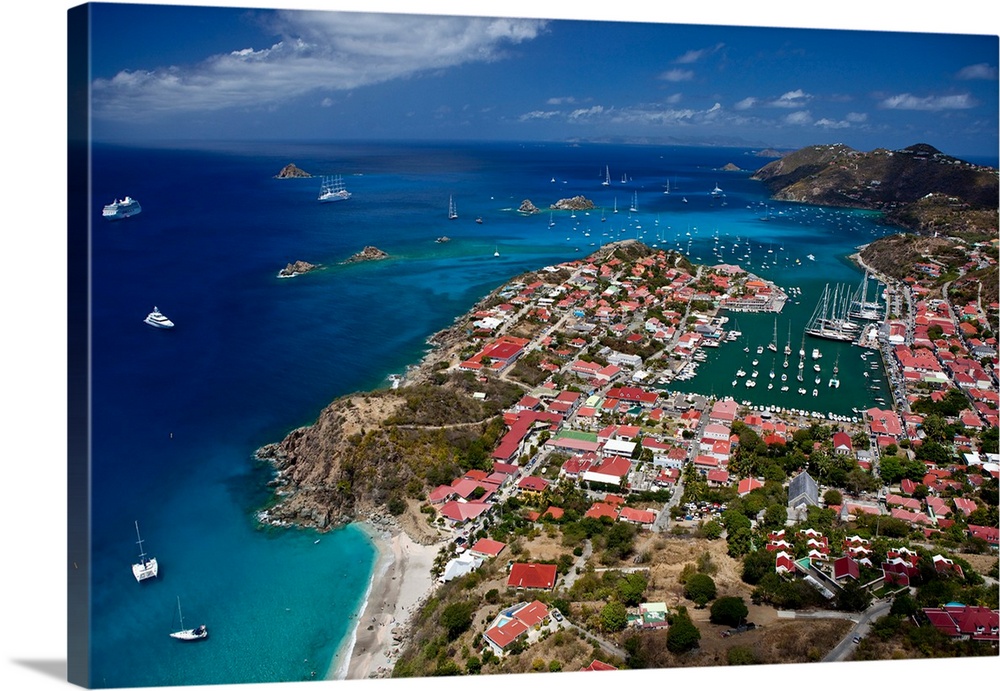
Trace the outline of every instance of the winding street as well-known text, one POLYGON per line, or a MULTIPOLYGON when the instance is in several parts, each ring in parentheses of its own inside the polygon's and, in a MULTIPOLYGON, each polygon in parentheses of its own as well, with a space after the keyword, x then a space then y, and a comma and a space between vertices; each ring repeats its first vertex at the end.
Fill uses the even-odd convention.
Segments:
POLYGON ((853 641, 854 636, 863 637, 870 631, 870 624, 888 613, 892 603, 891 600, 878 600, 858 616, 855 625, 835 647, 823 658, 823 662, 834 661, 840 661, 846 659, 852 651, 855 645, 853 641))

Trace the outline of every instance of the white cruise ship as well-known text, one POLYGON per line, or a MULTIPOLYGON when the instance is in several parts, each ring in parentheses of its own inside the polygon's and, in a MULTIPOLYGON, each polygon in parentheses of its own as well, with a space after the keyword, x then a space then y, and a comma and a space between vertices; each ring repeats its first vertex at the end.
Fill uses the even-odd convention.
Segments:
POLYGON ((322 180, 321 191, 318 197, 318 201, 323 202, 332 202, 346 200, 351 198, 351 193, 347 191, 341 175, 334 176, 324 176, 322 180))
POLYGON ((103 218, 107 220, 121 220, 141 213, 141 207, 138 201, 128 196, 120 200, 116 200, 109 204, 103 206, 103 218))

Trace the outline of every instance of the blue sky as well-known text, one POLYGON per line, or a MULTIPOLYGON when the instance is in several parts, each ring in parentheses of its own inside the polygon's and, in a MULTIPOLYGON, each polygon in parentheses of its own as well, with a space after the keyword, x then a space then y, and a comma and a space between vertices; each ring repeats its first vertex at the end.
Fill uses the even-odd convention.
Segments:
POLYGON ((93 106, 95 139, 282 138, 322 139, 355 138, 643 139, 681 143, 797 147, 814 143, 843 142, 863 150, 925 142, 953 154, 996 153, 998 133, 997 35, 721 26, 631 21, 395 14, 280 9, 289 2, 273 2, 275 8, 95 5, 93 31, 93 106))

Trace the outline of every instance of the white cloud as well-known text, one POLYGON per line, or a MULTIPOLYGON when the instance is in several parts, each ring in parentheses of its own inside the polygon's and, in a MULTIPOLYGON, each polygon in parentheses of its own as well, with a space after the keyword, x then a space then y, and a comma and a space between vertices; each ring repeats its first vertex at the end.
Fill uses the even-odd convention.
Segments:
POLYGON ((783 94, 777 99, 770 102, 770 106, 785 108, 801 108, 805 102, 809 101, 812 97, 800 89, 787 92, 783 94))
POLYGON ((799 111, 789 114, 784 118, 784 122, 791 125, 808 125, 813 123, 812 117, 809 111, 799 111))
POLYGON ((568 117, 572 120, 577 120, 583 118, 588 118, 600 115, 604 112, 603 106, 598 106, 600 105, 585 109, 578 109, 571 112, 568 117))
POLYGON ((976 80, 980 79, 987 80, 997 80, 997 68, 986 63, 977 63, 979 64, 970 65, 963 68, 957 74, 957 79, 968 80, 976 80))
POLYGON ((227 54, 211 56, 189 67, 168 66, 152 70, 123 70, 110 79, 95 79, 92 88, 95 117, 135 119, 180 111, 210 111, 228 108, 253 108, 271 105, 315 91, 344 91, 468 63, 503 59, 505 47, 534 39, 546 29, 545 20, 347 13, 306 11, 276 13, 272 27, 283 39, 268 48, 241 48, 227 54))
POLYGON ((531 111, 520 116, 519 121, 540 120, 549 119, 560 115, 560 111, 531 111))
POLYGON ((851 127, 851 123, 846 120, 833 120, 826 118, 822 118, 812 123, 819 127, 826 129, 842 129, 851 127))
POLYGON ((908 110, 929 111, 958 110, 972 108, 977 104, 970 94, 959 94, 944 96, 932 96, 920 97, 907 93, 884 98, 879 104, 881 108, 893 110, 908 110))
POLYGON ((755 106, 758 102, 757 98, 752 96, 743 99, 735 104, 733 109, 740 110, 744 110, 749 109, 755 106))
POLYGON ((868 115, 865 113, 851 112, 846 115, 845 118, 848 122, 855 123, 862 123, 868 121, 868 115))
POLYGON ((678 69, 672 69, 661 73, 659 76, 660 79, 671 82, 690 81, 694 76, 694 72, 690 70, 678 69))
POLYGON ((566 97, 555 97, 549 98, 546 102, 547 105, 553 105, 572 104, 576 102, 575 98, 571 96, 566 97))
POLYGON ((688 51, 676 58, 673 62, 676 64, 692 64, 720 50, 725 46, 722 42, 714 46, 707 48, 688 51))

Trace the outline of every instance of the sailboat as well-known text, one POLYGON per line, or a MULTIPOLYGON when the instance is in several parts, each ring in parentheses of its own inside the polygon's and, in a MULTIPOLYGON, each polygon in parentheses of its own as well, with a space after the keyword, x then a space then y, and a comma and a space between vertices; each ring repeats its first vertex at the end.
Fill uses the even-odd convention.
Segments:
POLYGON ((321 190, 317 200, 323 203, 339 201, 350 199, 352 195, 346 189, 341 175, 334 176, 326 176, 322 177, 321 190))
POLYGON ((665 188, 663 194, 669 195, 670 193, 670 184, 669 177, 666 181, 665 188))
POLYGON ((137 521, 136 520, 135 525, 137 536, 137 543, 140 549, 139 562, 132 565, 132 571, 138 583, 148 579, 156 577, 158 573, 158 564, 155 557, 147 557, 142 547, 143 541, 139 532, 137 521))
POLYGON ((498 250, 498 246, 495 246, 495 251, 493 256, 495 257, 499 257, 501 256, 498 250))
POLYGON ((602 183, 603 186, 609 186, 610 184, 610 175, 609 168, 610 167, 606 166, 605 177, 603 182, 602 183))
POLYGON ((207 627, 203 625, 190 629, 184 629, 183 617, 178 596, 177 598, 178 612, 181 629, 168 634, 173 638, 184 641, 196 641, 205 639, 208 635, 207 627))
POLYGON ((776 330, 777 328, 776 319, 775 317, 774 324, 774 329, 771 341, 769 343, 767 346, 768 350, 775 352, 777 352, 776 336, 777 331, 776 330))
POLYGON ((637 192, 634 192, 633 197, 632 206, 631 204, 630 211, 633 212, 637 212, 637 192))
POLYGON ((790 344, 791 332, 791 327, 789 321, 788 338, 786 344, 783 351, 786 357, 786 361, 787 363, 787 358, 792 352, 790 344))
POLYGON ((457 208, 453 200, 453 196, 449 195, 449 205, 448 216, 449 220, 453 220, 458 219, 457 208))
POLYGON ((833 375, 828 382, 828 386, 834 388, 839 388, 840 382, 838 377, 839 365, 839 353, 835 359, 835 363, 833 369, 833 375))

